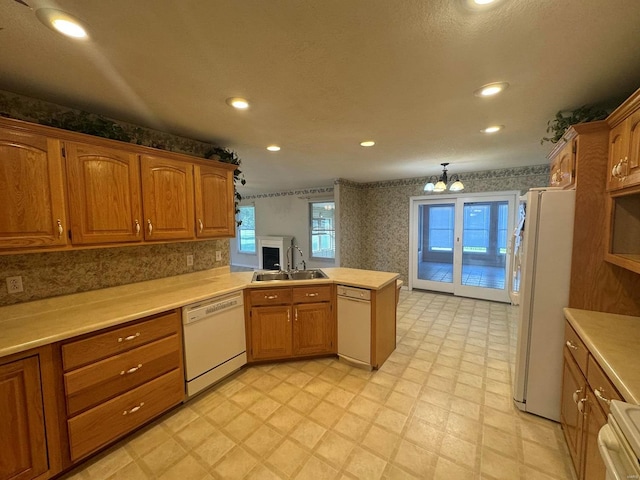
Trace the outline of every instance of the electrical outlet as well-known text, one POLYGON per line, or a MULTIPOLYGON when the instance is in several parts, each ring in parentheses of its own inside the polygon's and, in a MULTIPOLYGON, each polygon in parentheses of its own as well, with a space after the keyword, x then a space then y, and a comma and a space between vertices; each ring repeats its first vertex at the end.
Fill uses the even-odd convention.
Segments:
POLYGON ((6 278, 7 290, 9 294, 18 293, 23 292, 23 285, 21 276, 15 276, 6 278))
POLYGON ((194 256, 191 254, 190 254, 186 256, 187 267, 188 266, 193 266, 194 260, 194 256))
POLYGON ((218 249, 215 253, 215 260, 218 261, 222 261, 222 252, 219 250, 218 249))

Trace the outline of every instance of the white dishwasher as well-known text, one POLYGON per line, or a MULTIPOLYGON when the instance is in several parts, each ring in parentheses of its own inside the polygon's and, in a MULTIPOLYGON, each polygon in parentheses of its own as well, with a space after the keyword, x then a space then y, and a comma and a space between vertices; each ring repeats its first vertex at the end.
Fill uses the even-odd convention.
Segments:
POLYGON ((242 292, 237 292, 228 295, 212 298, 205 301, 183 307, 182 311, 184 346, 185 369, 187 396, 192 396, 211 385, 221 380, 247 363, 243 298, 242 292))
POLYGON ((338 355, 345 360, 360 366, 371 367, 371 292, 367 289, 337 285, 337 312, 338 334, 338 355))

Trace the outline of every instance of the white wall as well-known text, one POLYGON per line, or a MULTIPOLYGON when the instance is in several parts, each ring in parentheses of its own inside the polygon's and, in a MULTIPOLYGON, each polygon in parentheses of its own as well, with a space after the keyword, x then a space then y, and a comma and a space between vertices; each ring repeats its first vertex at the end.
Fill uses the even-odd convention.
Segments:
MULTIPOLYGON (((293 236, 295 244, 301 249, 308 268, 335 267, 335 260, 309 260, 310 245, 309 224, 309 201, 334 200, 333 187, 317 189, 277 193, 244 198, 240 205, 254 205, 256 218, 256 236, 293 236)), ((236 240, 232 238, 230 246, 231 265, 258 268, 258 254, 252 255, 238 253, 236 240)), ((300 261, 299 255, 296 255, 296 262, 300 261)))

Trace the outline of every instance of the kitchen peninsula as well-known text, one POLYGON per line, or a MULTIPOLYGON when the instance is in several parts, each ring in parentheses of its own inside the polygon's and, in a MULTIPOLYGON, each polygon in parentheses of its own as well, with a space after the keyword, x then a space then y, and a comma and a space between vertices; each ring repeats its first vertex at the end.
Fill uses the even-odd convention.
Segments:
MULTIPOLYGON (((330 314, 315 318, 311 315, 313 330, 320 320, 327 323, 331 347, 323 352, 293 352, 291 358, 337 354, 335 296, 337 284, 369 290, 372 300, 371 324, 372 366, 380 366, 395 348, 396 302, 397 274, 344 268, 323 268, 328 277, 320 279, 253 282, 251 272, 229 273, 229 266, 177 276, 34 301, 0 308, 0 376, 3 380, 0 394, 10 413, 0 420, 0 430, 11 433, 0 438, 3 465, 0 478, 50 478, 64 471, 186 400, 181 307, 234 293, 266 295, 275 289, 302 294, 319 288, 332 294, 324 300, 330 314)), ((319 301, 312 292, 309 302, 319 301)))

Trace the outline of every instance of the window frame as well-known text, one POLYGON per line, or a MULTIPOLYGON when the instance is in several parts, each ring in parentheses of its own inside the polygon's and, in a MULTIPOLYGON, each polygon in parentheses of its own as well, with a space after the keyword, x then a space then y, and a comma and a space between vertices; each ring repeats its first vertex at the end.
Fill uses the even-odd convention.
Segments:
POLYGON ((308 216, 309 246, 309 260, 320 261, 335 261, 336 251, 336 237, 335 200, 331 199, 316 199, 314 200, 309 200, 308 216), (314 229, 314 220, 316 220, 313 216, 314 206, 318 204, 332 204, 332 208, 330 208, 334 213, 331 223, 330 228, 314 229), (314 237, 319 235, 328 235, 331 246, 332 247, 327 250, 332 251, 332 256, 315 256, 313 247, 314 241, 314 237))
POLYGON ((238 206, 239 211, 237 216, 240 216, 242 209, 253 209, 253 222, 254 224, 252 228, 243 227, 244 221, 242 225, 237 226, 236 247, 238 254, 257 255, 257 243, 255 223, 255 218, 256 210, 255 205, 251 204, 249 205, 242 205, 238 206), (253 251, 249 250, 242 250, 242 231, 250 231, 253 230, 253 251))

